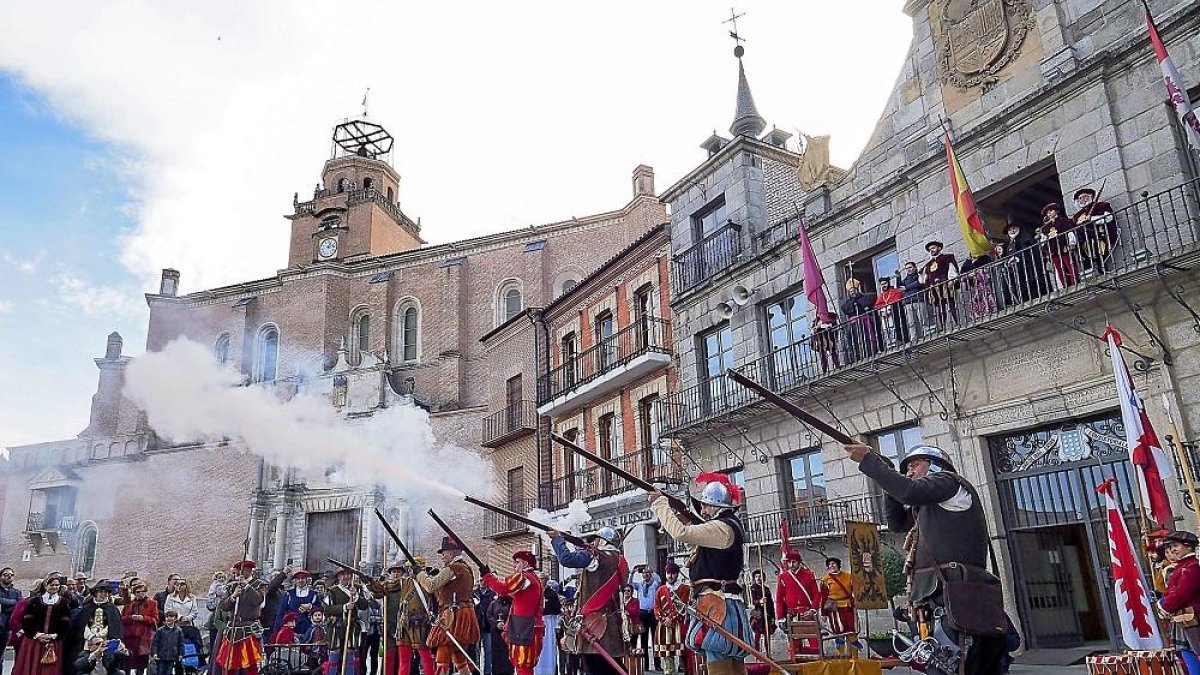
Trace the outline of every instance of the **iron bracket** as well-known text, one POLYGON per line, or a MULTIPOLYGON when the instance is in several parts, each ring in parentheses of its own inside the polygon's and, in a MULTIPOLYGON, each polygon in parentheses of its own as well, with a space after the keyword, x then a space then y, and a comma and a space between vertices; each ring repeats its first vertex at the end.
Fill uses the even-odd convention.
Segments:
POLYGON ((935 403, 943 410, 938 415, 942 421, 949 421, 949 411, 942 400, 936 393, 927 380, 916 368, 911 361, 906 361, 906 366, 927 390, 930 403, 935 403))
POLYGON ((901 397, 895 388, 895 381, 891 380, 886 382, 881 377, 877 368, 873 368, 872 373, 881 386, 890 392, 900 405, 901 412, 915 416, 918 412, 912 408, 910 404, 901 397))
POLYGON ((1162 362, 1166 365, 1171 365, 1173 361, 1172 355, 1164 342, 1143 318, 1141 313, 1145 308, 1140 304, 1130 299, 1124 290, 1114 281, 1110 286, 1121 300, 1132 313, 1139 324, 1148 335, 1151 346, 1156 346, 1160 349, 1162 362))
POLYGON ((1193 331, 1200 335, 1200 315, 1184 298, 1184 287, 1182 283, 1174 285, 1168 284, 1167 280, 1162 271, 1163 266, 1180 271, 1187 271, 1173 266, 1165 265, 1155 265, 1155 273, 1163 287, 1176 303, 1191 315, 1193 324, 1193 331))
POLYGON ((759 463, 766 464, 770 462, 770 454, 764 451, 748 437, 742 428, 735 424, 730 424, 749 445, 751 449, 751 453, 759 463))
MULTIPOLYGON (((1046 308, 1046 317, 1050 319, 1057 324, 1065 328, 1092 338, 1100 342, 1106 342, 1103 337, 1082 327, 1087 323, 1085 318, 1081 315, 1074 316, 1071 322, 1064 321, 1055 316, 1054 305, 1062 303, 1051 301, 1046 308)), ((1148 372, 1156 358, 1141 353, 1123 344, 1118 347, 1138 358, 1133 363, 1134 370, 1141 372, 1148 372)), ((1041 318, 1034 314, 1021 313, 1020 315, 1027 318, 1036 319, 1041 318)))

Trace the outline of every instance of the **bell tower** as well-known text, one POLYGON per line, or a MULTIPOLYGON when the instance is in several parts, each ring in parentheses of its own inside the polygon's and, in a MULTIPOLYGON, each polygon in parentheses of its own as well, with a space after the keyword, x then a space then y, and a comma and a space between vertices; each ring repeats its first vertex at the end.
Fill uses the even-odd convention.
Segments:
POLYGON ((425 243, 419 235, 419 225, 401 211, 398 200, 400 178, 390 162, 394 139, 383 127, 366 120, 365 117, 337 124, 333 130, 331 156, 324 166, 321 179, 310 201, 300 202, 297 194, 294 198, 294 213, 286 218, 292 221, 288 266, 293 267, 320 262, 367 258, 415 249, 425 243))

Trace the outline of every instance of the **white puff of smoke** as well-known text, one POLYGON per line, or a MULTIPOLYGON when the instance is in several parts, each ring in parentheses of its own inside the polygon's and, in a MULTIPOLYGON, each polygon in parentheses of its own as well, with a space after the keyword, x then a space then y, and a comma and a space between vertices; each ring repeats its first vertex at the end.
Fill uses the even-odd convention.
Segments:
POLYGON ((561 532, 567 532, 578 531, 578 527, 590 521, 591 517, 586 505, 582 500, 577 499, 570 502, 565 513, 558 516, 553 516, 546 510, 539 508, 535 508, 528 513, 527 517, 538 522, 546 524, 561 532))
POLYGON ((125 395, 146 412, 149 423, 160 436, 174 443, 207 442, 239 438, 249 450, 272 463, 318 473, 335 466, 338 481, 369 485, 382 484, 392 494, 414 500, 461 498, 463 492, 489 493, 489 472, 485 460, 473 451, 436 442, 427 413, 414 406, 395 406, 354 422, 345 421, 322 397, 304 393, 282 402, 270 386, 241 386, 241 374, 220 365, 207 347, 182 337, 169 343, 161 352, 150 352, 132 361, 126 372, 125 395))

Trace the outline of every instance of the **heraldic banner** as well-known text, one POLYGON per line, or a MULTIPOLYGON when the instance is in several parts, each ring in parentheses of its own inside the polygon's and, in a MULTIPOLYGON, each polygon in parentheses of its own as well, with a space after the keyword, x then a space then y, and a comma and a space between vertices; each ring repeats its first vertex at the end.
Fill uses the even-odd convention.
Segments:
POLYGON ((882 567, 879 527, 874 523, 848 521, 844 522, 846 527, 846 543, 850 565, 857 609, 861 610, 888 609, 888 601, 885 576, 882 567))

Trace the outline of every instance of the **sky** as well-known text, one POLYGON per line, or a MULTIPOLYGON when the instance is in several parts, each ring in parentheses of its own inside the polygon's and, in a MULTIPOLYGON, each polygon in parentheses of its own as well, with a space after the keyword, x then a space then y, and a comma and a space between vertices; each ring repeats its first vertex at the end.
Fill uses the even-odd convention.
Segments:
MULTIPOLYGON (((734 109, 737 66, 728 32, 729 4, 707 0, 504 3, 473 1, 455 3, 263 1, 77 3, 49 0, 0 6, 0 360, 0 447, 73 437, 84 429, 107 334, 119 331, 130 356, 143 352, 148 311, 142 294, 156 290, 162 267, 180 269, 182 293, 273 275, 286 264, 288 220, 294 192, 308 198, 330 153, 330 130, 339 121, 362 114, 363 93, 370 89, 368 115, 396 136, 393 164, 401 176, 400 205, 433 244, 620 208, 630 199, 630 173, 639 162, 653 166, 660 192, 705 159, 699 144, 715 130, 727 136, 734 109)), ((773 125, 792 133, 830 134, 832 163, 848 167, 862 150, 895 83, 911 40, 911 23, 898 0, 843 0, 839 2, 742 0, 737 30, 746 40, 745 67, 759 111, 773 125)))

